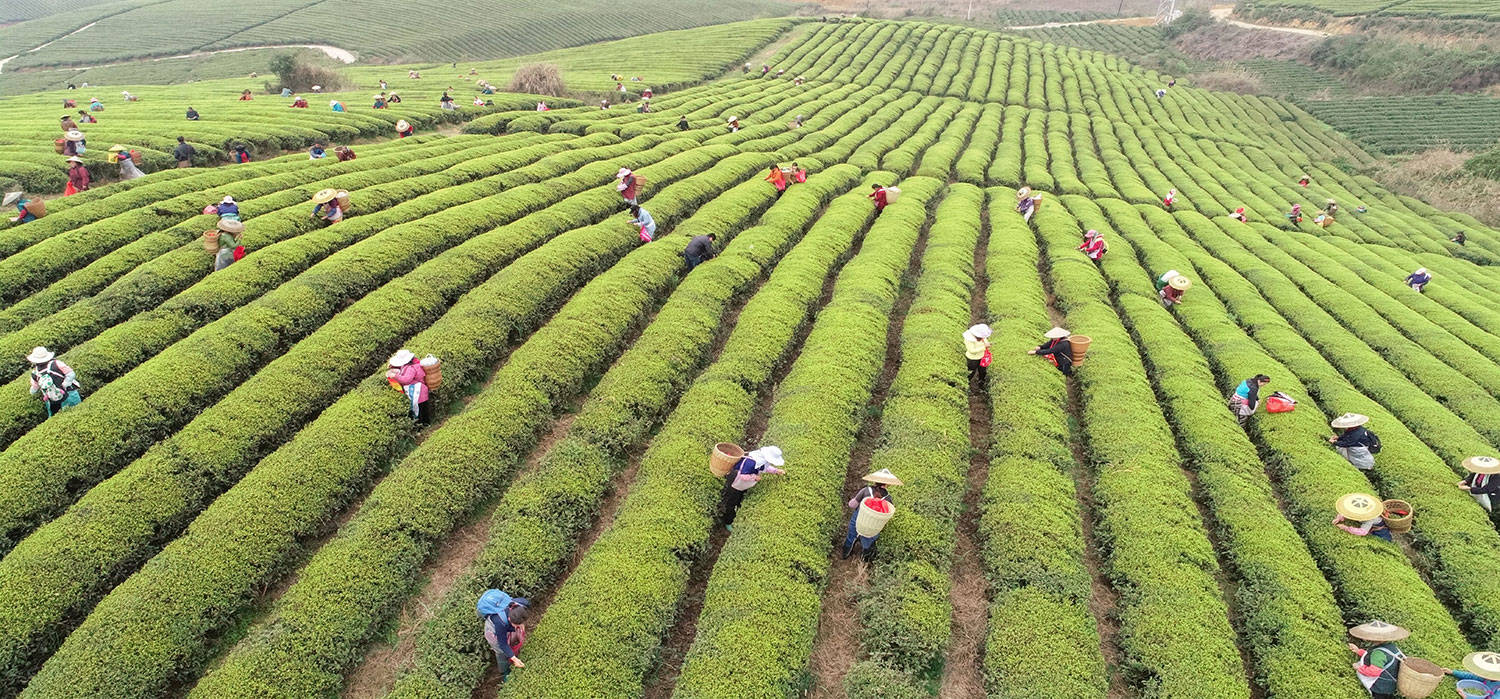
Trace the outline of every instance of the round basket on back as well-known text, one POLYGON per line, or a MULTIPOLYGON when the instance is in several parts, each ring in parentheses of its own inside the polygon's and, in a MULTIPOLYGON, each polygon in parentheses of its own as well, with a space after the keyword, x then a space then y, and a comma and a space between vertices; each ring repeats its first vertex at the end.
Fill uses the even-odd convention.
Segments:
POLYGON ((1383 517, 1388 528, 1393 532, 1404 533, 1412 530, 1414 511, 1410 503, 1403 500, 1391 499, 1383 501, 1383 517))
POLYGON ((871 537, 879 535, 894 514, 894 508, 889 501, 878 498, 867 497, 860 504, 855 522, 856 531, 860 536, 871 537))
POLYGON ((351 201, 349 192, 344 190, 338 190, 335 197, 338 203, 338 205, 346 214, 349 209, 351 201))
POLYGON ((42 218, 46 216, 46 208, 44 200, 39 198, 26 201, 25 209, 30 213, 38 218, 42 218))
POLYGON ((1068 338, 1071 348, 1071 354, 1074 366, 1081 366, 1085 359, 1089 347, 1092 341, 1091 337, 1074 334, 1068 338))
POLYGON ((433 355, 429 355, 420 360, 420 364, 425 372, 426 378, 425 382, 430 390, 439 388, 443 384, 443 379, 441 371, 442 367, 442 361, 433 355))
POLYGON ((1397 681, 1397 688, 1401 695, 1410 699, 1424 699, 1432 694, 1441 682, 1445 675, 1443 668, 1425 659, 1414 657, 1407 657, 1401 660, 1397 681))
POLYGON ((744 455, 744 450, 738 445, 726 442, 716 444, 710 458, 710 471, 717 477, 722 478, 727 476, 744 455))
POLYGON ((205 251, 211 254, 218 252, 219 246, 218 239, 221 232, 216 229, 208 230, 203 233, 202 240, 205 251))

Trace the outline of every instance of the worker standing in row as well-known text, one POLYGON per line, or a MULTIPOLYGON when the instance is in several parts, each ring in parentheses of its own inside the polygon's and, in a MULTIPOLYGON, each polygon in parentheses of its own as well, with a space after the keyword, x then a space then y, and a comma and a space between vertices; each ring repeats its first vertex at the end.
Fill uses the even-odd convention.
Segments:
POLYGON ((429 424, 432 418, 429 402, 430 392, 427 383, 427 372, 413 352, 404 348, 391 356, 388 361, 389 368, 384 376, 407 397, 409 415, 421 425, 429 424))
POLYGON ((779 467, 786 465, 780 448, 775 446, 766 446, 745 454, 726 477, 722 495, 721 522, 727 530, 731 531, 739 507, 747 491, 759 482, 764 474, 780 475, 786 472, 779 467))
POLYGON ((239 259, 243 257, 245 253, 242 243, 245 227, 243 223, 235 219, 221 218, 216 225, 218 230, 217 243, 218 247, 215 253, 214 264, 214 271, 223 270, 239 259))
POLYGON ((657 229, 657 225, 654 219, 649 212, 643 207, 636 205, 631 205, 631 213, 633 217, 630 222, 638 227, 639 239, 644 243, 653 241, 657 229))
POLYGON ((889 196, 886 188, 878 184, 872 184, 872 191, 868 196, 875 204, 877 216, 880 215, 889 204, 889 196))
POLYGON ((178 135, 177 142, 177 146, 174 147, 173 156, 177 163, 177 168, 187 168, 191 166, 191 161, 196 153, 196 149, 185 141, 185 137, 178 135))
POLYGON ((865 476, 862 480, 866 484, 848 501, 847 506, 852 509, 842 550, 842 559, 848 559, 853 553, 856 542, 860 545, 863 560, 868 563, 873 559, 878 533, 866 536, 859 533, 858 524, 862 506, 879 507, 889 514, 895 504, 887 486, 900 486, 904 483, 888 469, 882 469, 865 476), (881 504, 867 502, 871 500, 877 501, 881 504))
POLYGON ((525 664, 518 658, 518 652, 524 644, 526 635, 526 626, 523 621, 529 609, 529 601, 525 598, 514 598, 499 589, 491 589, 483 592, 476 605, 477 614, 483 621, 483 635, 487 644, 494 652, 503 684, 511 668, 524 668, 525 664))
POLYGON ((54 353, 45 347, 37 346, 26 358, 31 365, 30 380, 30 394, 35 395, 39 394, 44 404, 48 418, 81 402, 80 385, 73 369, 61 361, 56 359, 54 353))
POLYGON ((119 166, 119 176, 122 181, 133 180, 144 176, 143 172, 137 167, 134 159, 135 153, 122 144, 116 144, 110 148, 110 154, 109 158, 117 162, 119 166))
POLYGON ((972 326, 965 331, 962 336, 965 349, 965 354, 969 380, 982 390, 987 377, 987 368, 992 358, 989 338, 993 332, 987 324, 980 323, 972 326))
POLYGON ((713 246, 717 237, 714 233, 692 237, 684 249, 683 253, 687 266, 687 270, 690 271, 700 264, 712 258, 715 254, 713 246))
POLYGON ((1349 634, 1360 643, 1348 643, 1348 647, 1355 655, 1354 667, 1357 679, 1371 695, 1372 699, 1396 699, 1397 685, 1402 661, 1406 656, 1395 643, 1408 637, 1410 633, 1407 629, 1376 620, 1349 629, 1349 634))
POLYGON ((638 206, 638 192, 639 178, 628 168, 621 167, 617 174, 617 180, 616 189, 627 206, 638 206))
POLYGON ((1089 259, 1097 264, 1102 263, 1102 258, 1108 249, 1107 245, 1102 234, 1096 230, 1091 229, 1086 232, 1082 243, 1077 249, 1083 251, 1089 259))
POLYGON ((89 190, 91 182, 91 177, 81 158, 75 155, 66 160, 70 164, 67 171, 67 184, 63 195, 68 196, 89 190))

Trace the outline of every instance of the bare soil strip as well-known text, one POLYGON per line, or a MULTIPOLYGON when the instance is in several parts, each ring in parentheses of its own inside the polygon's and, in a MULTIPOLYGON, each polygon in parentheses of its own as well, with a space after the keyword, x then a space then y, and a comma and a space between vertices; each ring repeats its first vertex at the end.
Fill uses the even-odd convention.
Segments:
MULTIPOLYGON (((858 659, 860 623, 857 607, 858 596, 864 591, 868 572, 867 565, 860 556, 841 557, 841 541, 831 542, 829 582, 824 592, 817 633, 809 660, 809 670, 813 678, 810 696, 824 699, 845 698, 842 680, 858 659)), ((843 492, 852 494, 859 488, 881 436, 880 410, 901 363, 901 338, 905 318, 915 296, 915 282, 921 271, 921 260, 925 250, 932 218, 929 210, 929 216, 914 246, 887 332, 886 359, 867 406, 867 417, 862 426, 850 458, 843 492)), ((934 208, 941 198, 931 203, 934 208)))
MULTIPOLYGON (((971 382, 969 398, 971 463, 967 474, 963 511, 958 522, 954 564, 950 577, 950 594, 953 610, 949 647, 945 656, 940 695, 946 699, 981 699, 986 695, 980 663, 987 626, 988 604, 988 588, 983 572, 978 532, 982 491, 987 480, 990 450, 991 411, 986 384, 971 382)), ((981 208, 982 225, 974 256, 975 283, 971 297, 971 322, 983 322, 987 315, 985 302, 988 279, 985 273, 989 235, 988 208, 981 208)))

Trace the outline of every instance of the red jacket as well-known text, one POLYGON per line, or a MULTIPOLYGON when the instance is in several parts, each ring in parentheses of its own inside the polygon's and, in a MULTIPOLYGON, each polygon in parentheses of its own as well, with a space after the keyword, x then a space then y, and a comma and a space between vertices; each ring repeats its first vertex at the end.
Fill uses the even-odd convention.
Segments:
POLYGON ((637 198, 637 178, 633 173, 626 176, 623 181, 626 186, 625 189, 620 191, 621 196, 628 201, 637 198))
POLYGON ((880 188, 869 194, 869 198, 873 199, 878 210, 882 210, 888 205, 887 194, 885 188, 880 188))

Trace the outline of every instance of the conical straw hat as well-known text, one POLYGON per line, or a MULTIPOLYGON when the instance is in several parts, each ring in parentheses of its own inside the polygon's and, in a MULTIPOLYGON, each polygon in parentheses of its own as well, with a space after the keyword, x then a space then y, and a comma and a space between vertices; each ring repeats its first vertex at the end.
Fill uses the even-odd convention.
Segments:
POLYGON ((1481 474, 1491 474, 1500 473, 1500 459, 1488 456, 1473 456, 1467 458, 1462 461, 1463 468, 1471 472, 1481 474))
POLYGON ((1384 509, 1383 503, 1378 497, 1363 493, 1350 493, 1339 498, 1335 504, 1336 511, 1345 518, 1360 521, 1365 521, 1373 519, 1383 513, 1384 509))
POLYGON ((1500 654, 1488 651, 1479 651, 1468 654, 1463 660, 1463 665, 1465 669, 1474 674, 1489 680, 1500 680, 1500 654))
POLYGON ((219 230, 235 235, 242 233, 245 229, 243 222, 226 219, 220 219, 216 225, 219 230))
POLYGON ((314 203, 321 204, 327 203, 335 198, 337 194, 336 190, 331 188, 327 188, 318 191, 313 197, 312 200, 314 203))
POLYGON ((1032 191, 1030 187, 1021 187, 1017 192, 1018 199, 1022 199, 1026 198, 1030 196, 1032 191))
POLYGON ((69 130, 64 135, 64 139, 71 141, 80 141, 84 139, 84 134, 78 130, 69 130))
POLYGON ((403 119, 398 121, 395 126, 398 131, 405 131, 409 129, 410 125, 407 121, 403 119))
POLYGON ((1349 629, 1349 635, 1363 640, 1381 642, 1402 640, 1410 635, 1410 630, 1378 620, 1372 621, 1349 629))
POLYGON ((1368 423, 1369 418, 1363 415, 1354 413, 1346 413, 1331 421, 1331 427, 1338 429, 1345 429, 1360 426, 1368 423))
POLYGON ((5 193, 3 202, 0 202, 0 206, 9 206, 15 203, 23 196, 23 192, 19 191, 5 193))
POLYGON ((866 482, 888 485, 903 485, 905 484, 888 469, 883 469, 866 475, 862 480, 866 482))
POLYGON ((1184 276, 1179 275, 1172 278, 1169 283, 1172 288, 1179 290, 1187 290, 1191 285, 1191 280, 1184 276))
POLYGON ((115 144, 109 148, 109 152, 119 152, 124 151, 128 149, 126 145, 120 144, 115 144))

